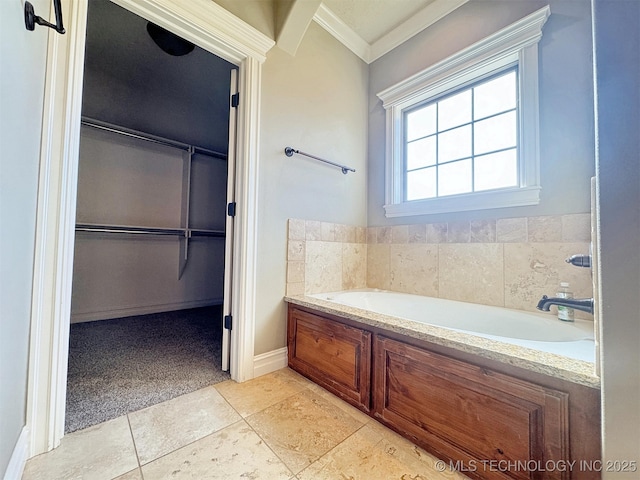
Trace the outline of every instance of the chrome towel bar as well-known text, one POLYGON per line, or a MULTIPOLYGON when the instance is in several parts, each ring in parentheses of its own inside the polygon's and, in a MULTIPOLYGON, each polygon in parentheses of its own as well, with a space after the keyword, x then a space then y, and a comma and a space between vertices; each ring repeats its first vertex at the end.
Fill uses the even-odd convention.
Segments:
POLYGON ((308 157, 331 165, 340 168, 345 175, 350 171, 355 173, 357 171, 350 167, 339 164, 316 156, 300 151, 291 147, 285 147, 284 153, 285 151, 286 156, 291 157, 294 153, 308 157))

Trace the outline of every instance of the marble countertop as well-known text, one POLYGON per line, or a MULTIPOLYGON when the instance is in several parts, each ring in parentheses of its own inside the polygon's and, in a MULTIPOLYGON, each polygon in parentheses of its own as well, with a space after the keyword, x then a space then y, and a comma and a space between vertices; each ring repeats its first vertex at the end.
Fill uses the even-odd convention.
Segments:
POLYGON ((401 318, 376 313, 361 309, 343 305, 304 295, 285 296, 286 302, 322 312, 339 316, 367 325, 379 328, 410 337, 473 354, 538 373, 594 388, 600 388, 600 378, 595 375, 593 363, 508 343, 401 318))

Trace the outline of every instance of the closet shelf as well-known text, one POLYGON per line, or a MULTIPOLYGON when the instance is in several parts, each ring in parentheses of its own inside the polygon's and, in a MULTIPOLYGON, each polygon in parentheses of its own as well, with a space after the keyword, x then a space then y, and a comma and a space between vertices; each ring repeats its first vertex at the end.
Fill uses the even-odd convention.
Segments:
POLYGON ((126 136, 180 149, 190 152, 209 156, 220 159, 226 160, 228 156, 223 153, 214 151, 206 148, 188 144, 175 140, 131 129, 121 126, 83 116, 81 119, 81 124, 90 127, 126 136))
POLYGON ((140 226, 135 226, 115 225, 78 223, 75 228, 76 232, 96 233, 130 234, 179 236, 189 238, 194 236, 211 237, 225 237, 225 232, 220 230, 195 229, 189 228, 164 228, 140 226))
MULTIPOLYGON (((115 235, 143 238, 150 238, 154 236, 172 236, 177 238, 179 242, 178 263, 178 280, 180 280, 187 267, 191 240, 195 238, 202 239, 226 239, 225 231, 205 228, 192 228, 191 219, 192 176, 193 172, 192 165, 195 155, 201 155, 226 160, 228 155, 197 146, 112 124, 83 116, 81 122, 83 126, 100 130, 185 151, 187 155, 181 155, 183 161, 180 227, 172 228, 154 227, 135 225, 123 225, 88 223, 77 223, 75 230, 84 234, 100 236, 115 235)), ((226 164, 218 162, 208 162, 212 168, 226 168, 226 164)))

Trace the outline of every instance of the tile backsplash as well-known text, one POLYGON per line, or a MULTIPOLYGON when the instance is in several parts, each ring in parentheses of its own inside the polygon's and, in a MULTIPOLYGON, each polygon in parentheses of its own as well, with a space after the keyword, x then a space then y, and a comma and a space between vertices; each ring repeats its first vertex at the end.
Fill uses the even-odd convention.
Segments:
MULTIPOLYGON (((590 231, 590 214, 511 218, 506 219, 364 228, 315 221, 289 220, 287 283, 287 295, 319 293, 347 289, 367 287, 533 311, 542 294, 554 295, 561 281, 569 282, 575 297, 593 297, 590 269, 574 267, 564 262, 569 255, 589 253, 590 231)), ((577 317, 591 319, 590 315, 576 312, 577 317)))
POLYGON ((367 287, 366 266, 367 261, 366 228, 325 222, 290 219, 288 225, 287 280, 286 295, 310 294, 367 287))

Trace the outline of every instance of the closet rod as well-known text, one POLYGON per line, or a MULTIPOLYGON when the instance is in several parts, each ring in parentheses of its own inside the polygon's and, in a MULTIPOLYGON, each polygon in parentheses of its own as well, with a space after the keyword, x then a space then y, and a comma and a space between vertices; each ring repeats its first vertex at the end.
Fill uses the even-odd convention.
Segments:
POLYGON ((126 226, 105 225, 85 224, 77 224, 75 230, 78 232, 105 233, 143 234, 156 235, 180 235, 184 236, 186 230, 182 229, 170 229, 150 227, 126 226))
POLYGON ((135 226, 109 225, 95 224, 77 224, 75 229, 77 232, 100 233, 113 233, 136 234, 163 235, 188 236, 190 238, 195 236, 202 237, 225 237, 225 232, 216 230, 193 229, 181 228, 176 229, 135 226))
POLYGON ((133 138, 139 139, 188 151, 193 147, 194 153, 206 155, 222 159, 227 159, 227 155, 220 152, 218 152, 202 147, 189 145, 189 144, 139 131, 82 116, 81 120, 81 124, 87 126, 106 131, 119 134, 133 138))

